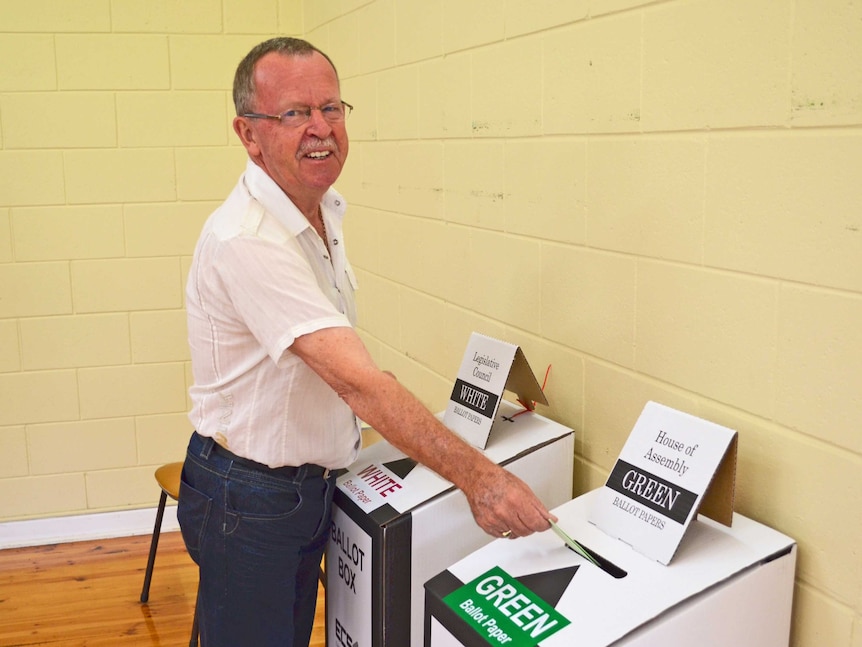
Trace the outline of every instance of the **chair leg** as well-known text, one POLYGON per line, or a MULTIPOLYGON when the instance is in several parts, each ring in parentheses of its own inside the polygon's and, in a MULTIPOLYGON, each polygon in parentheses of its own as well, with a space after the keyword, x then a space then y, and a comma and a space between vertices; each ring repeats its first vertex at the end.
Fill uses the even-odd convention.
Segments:
POLYGON ((158 505, 156 518, 153 532, 144 582, 140 598, 141 603, 147 603, 155 558, 167 497, 166 492, 162 491, 158 505))
POLYGON ((198 589, 198 594, 196 598, 193 621, 191 638, 190 640, 189 647, 198 647, 199 632, 198 615, 197 610, 198 612, 199 586, 198 589))

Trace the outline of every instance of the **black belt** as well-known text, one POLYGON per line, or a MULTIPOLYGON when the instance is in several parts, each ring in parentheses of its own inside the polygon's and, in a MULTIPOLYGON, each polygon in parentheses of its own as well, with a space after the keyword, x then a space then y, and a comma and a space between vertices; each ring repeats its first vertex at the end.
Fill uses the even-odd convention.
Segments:
POLYGON ((236 463, 257 471, 266 472, 272 472, 290 478, 295 478, 303 470, 306 477, 317 477, 328 478, 332 470, 319 465, 307 463, 301 466, 285 466, 276 468, 272 468, 256 461, 239 456, 230 451, 213 441, 211 451, 236 463))

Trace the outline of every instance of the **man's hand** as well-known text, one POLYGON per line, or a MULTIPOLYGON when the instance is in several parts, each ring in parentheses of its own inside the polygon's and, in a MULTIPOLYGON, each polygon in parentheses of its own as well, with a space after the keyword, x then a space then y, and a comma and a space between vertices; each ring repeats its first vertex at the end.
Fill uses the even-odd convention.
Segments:
POLYGON ((476 523, 491 536, 513 538, 522 537, 551 528, 548 519, 556 521, 557 517, 549 512, 528 486, 520 479, 506 470, 491 463, 477 478, 468 480, 462 488, 468 500, 476 523))

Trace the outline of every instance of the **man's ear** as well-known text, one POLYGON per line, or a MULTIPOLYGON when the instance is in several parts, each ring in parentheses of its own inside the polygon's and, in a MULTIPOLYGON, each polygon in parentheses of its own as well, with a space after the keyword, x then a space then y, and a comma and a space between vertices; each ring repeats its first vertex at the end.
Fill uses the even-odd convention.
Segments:
POLYGON ((251 158, 257 158, 260 154, 260 149, 257 143, 255 134, 248 119, 243 117, 238 116, 233 119, 233 128, 251 158))

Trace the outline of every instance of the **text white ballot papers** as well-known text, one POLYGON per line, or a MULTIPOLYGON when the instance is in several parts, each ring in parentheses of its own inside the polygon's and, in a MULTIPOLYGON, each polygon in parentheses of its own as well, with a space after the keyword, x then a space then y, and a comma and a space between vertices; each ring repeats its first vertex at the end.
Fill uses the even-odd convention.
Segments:
POLYGON ((635 550, 666 565, 670 562, 691 522, 695 517, 708 489, 712 500, 724 501, 719 515, 710 515, 720 521, 731 518, 736 457, 737 435, 735 431, 654 402, 648 402, 637 421, 606 483, 597 496, 589 520, 606 533, 631 545, 635 550), (713 478, 721 472, 723 478, 713 478))
POLYGON ((521 404, 532 411, 535 401, 547 405, 547 401, 524 355, 519 346, 502 341, 474 332, 470 337, 443 420, 445 424, 475 446, 484 449, 487 443, 503 393, 507 389, 517 394, 521 404))

